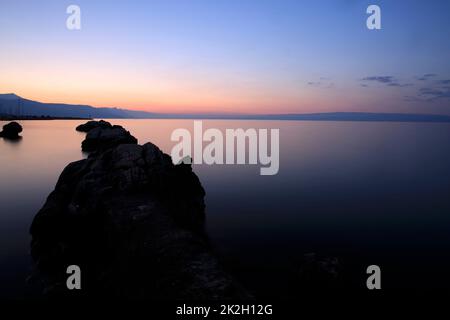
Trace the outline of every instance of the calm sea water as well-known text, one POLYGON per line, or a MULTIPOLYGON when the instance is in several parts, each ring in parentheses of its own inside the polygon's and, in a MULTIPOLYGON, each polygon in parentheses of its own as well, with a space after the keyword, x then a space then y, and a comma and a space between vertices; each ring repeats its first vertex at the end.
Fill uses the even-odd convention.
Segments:
MULTIPOLYGON (((297 272, 299 259, 306 253, 313 252, 339 258, 349 276, 351 288, 364 288, 366 279, 365 268, 370 264, 378 264, 382 270, 382 284, 384 288, 413 288, 419 290, 450 287, 448 272, 450 265, 450 124, 422 123, 346 122, 319 122, 203 120, 203 128, 280 128, 280 172, 274 176, 259 176, 259 165, 243 166, 221 166, 195 165, 194 170, 198 175, 206 191, 208 233, 226 265, 244 284, 264 295, 280 295, 297 272)), ((84 157, 79 146, 85 135, 75 131, 75 127, 84 121, 20 121, 24 128, 23 139, 18 142, 0 141, 0 297, 32 296, 24 282, 30 271, 29 245, 30 239, 28 232, 31 221, 53 188, 62 169, 70 162, 84 157)), ((142 143, 152 141, 168 154, 175 143, 169 140, 171 132, 177 128, 193 129, 193 120, 111 120, 127 128, 142 143)))

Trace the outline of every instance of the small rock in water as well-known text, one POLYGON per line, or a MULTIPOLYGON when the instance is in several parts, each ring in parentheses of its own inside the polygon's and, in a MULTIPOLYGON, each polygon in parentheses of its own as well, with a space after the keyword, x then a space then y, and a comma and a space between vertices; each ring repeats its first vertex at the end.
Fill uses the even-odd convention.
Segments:
POLYGON ((0 137, 3 137, 9 139, 16 139, 20 137, 19 134, 23 130, 21 125, 19 123, 15 122, 11 122, 3 126, 3 130, 4 131, 0 132, 0 137))

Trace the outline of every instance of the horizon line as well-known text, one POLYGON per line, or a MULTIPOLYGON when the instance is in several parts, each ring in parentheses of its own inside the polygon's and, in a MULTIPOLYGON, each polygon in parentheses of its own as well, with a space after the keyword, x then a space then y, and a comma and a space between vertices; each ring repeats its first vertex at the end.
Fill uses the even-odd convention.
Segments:
POLYGON ((317 112, 295 113, 296 112, 280 113, 250 113, 228 112, 159 112, 136 109, 133 109, 115 106, 97 106, 89 104, 82 104, 62 102, 44 102, 28 99, 11 92, 6 93, 0 93, 0 97, 9 95, 17 97, 18 100, 26 100, 44 104, 56 104, 74 106, 78 106, 91 107, 97 109, 116 109, 135 112, 140 112, 155 116, 186 116, 193 117, 198 116, 221 117, 278 117, 301 116, 308 116, 343 115, 356 115, 379 116, 383 115, 388 116, 416 116, 425 117, 429 116, 436 117, 444 117, 450 119, 450 115, 431 113, 418 113, 396 112, 378 112, 356 111, 339 111, 317 112))

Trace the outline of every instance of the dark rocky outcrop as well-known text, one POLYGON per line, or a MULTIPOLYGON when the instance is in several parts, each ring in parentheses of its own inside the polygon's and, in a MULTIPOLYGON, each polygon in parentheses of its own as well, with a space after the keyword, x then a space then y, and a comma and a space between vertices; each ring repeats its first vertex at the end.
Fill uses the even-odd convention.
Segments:
POLYGON ((204 230, 205 213, 204 190, 197 176, 193 173, 190 165, 184 164, 174 165, 170 157, 153 144, 137 145, 133 136, 123 133, 124 129, 99 127, 91 130, 83 143, 95 147, 96 151, 86 159, 71 163, 63 171, 54 190, 34 219, 31 228, 32 241, 31 252, 36 268, 33 279, 40 281, 47 295, 60 297, 76 295, 91 298, 113 297, 147 299, 208 299, 249 298, 248 294, 224 271, 213 253, 204 230), (66 287, 66 268, 71 264, 79 265, 82 271, 82 290, 69 291, 66 287), (135 143, 124 143, 131 140, 135 143))
POLYGON ((15 122, 11 122, 3 126, 3 130, 4 131, 0 132, 0 137, 6 138, 9 139, 18 139, 20 138, 19 133, 23 130, 21 125, 19 123, 15 122))
POLYGON ((121 144, 137 144, 137 139, 121 126, 113 126, 109 128, 96 127, 90 130, 87 134, 85 139, 82 143, 82 150, 88 152, 99 151, 106 150, 112 148, 121 144))
POLYGON ((91 120, 93 121, 89 121, 76 127, 76 130, 82 132, 86 132, 86 133, 95 128, 99 128, 97 127, 104 128, 112 128, 112 125, 108 122, 103 120, 97 121, 91 120))

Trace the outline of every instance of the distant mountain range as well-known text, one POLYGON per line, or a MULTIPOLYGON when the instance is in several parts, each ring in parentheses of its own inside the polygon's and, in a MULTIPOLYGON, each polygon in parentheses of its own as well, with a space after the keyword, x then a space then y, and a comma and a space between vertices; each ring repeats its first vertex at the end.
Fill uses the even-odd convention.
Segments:
POLYGON ((7 94, 0 94, 0 114, 6 115, 27 116, 39 116, 85 118, 152 118, 152 113, 137 111, 115 108, 98 108, 87 105, 77 105, 53 103, 43 103, 22 98, 12 93, 7 94))
POLYGON ((445 115, 423 114, 387 113, 342 112, 326 113, 296 114, 267 114, 263 115, 247 114, 173 114, 155 113, 117 108, 94 107, 87 105, 77 105, 53 103, 44 103, 22 98, 12 93, 7 94, 0 94, 0 115, 29 116, 46 116, 62 118, 66 117, 71 118, 97 118, 112 119, 116 118, 135 119, 231 119, 254 120, 270 120, 325 121, 385 121, 408 122, 450 122, 450 116, 445 115))

